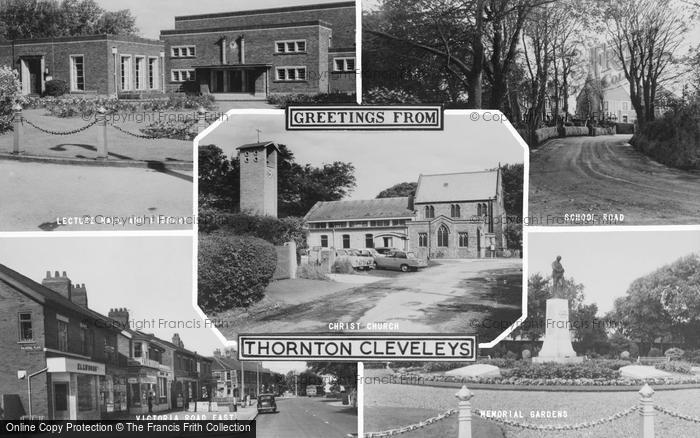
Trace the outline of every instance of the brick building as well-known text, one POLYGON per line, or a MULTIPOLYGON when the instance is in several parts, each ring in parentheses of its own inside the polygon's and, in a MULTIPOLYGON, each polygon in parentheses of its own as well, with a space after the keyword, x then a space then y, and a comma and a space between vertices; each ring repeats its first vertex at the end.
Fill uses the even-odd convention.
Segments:
POLYGON ((309 228, 307 240, 309 247, 330 248, 369 248, 380 247, 393 248, 414 252, 419 258, 475 258, 489 256, 506 248, 503 226, 505 215, 501 171, 492 171, 429 175, 420 175, 415 196, 366 200, 319 202, 304 216, 309 228))
POLYGON ((106 401, 112 400, 111 409, 121 409, 123 395, 120 377, 126 373, 126 359, 119 355, 117 339, 120 330, 112 326, 109 319, 87 308, 87 294, 84 286, 74 285, 65 273, 49 274, 40 284, 0 264, 0 294, 4 302, 0 309, 0 322, 3 335, 0 339, 0 392, 6 420, 30 414, 50 419, 100 419, 108 408, 106 401), (26 380, 31 378, 31 403, 26 380), (111 386, 104 384, 108 379, 112 382, 111 386))
POLYGON ((316 94, 334 92, 355 93, 355 2, 334 3, 175 17, 175 29, 161 31, 161 39, 165 42, 166 60, 166 81, 168 90, 180 90, 190 85, 205 93, 224 94, 252 98, 263 98, 271 94, 300 93, 316 94))
POLYGON ((216 383, 215 398, 224 399, 236 397, 239 401, 242 396, 248 395, 252 398, 257 398, 258 390, 260 393, 273 392, 279 388, 274 388, 274 377, 275 373, 268 369, 263 367, 260 362, 242 362, 235 358, 235 350, 226 350, 223 354, 220 350, 216 350, 212 358, 213 362, 212 367, 212 372, 216 383))
POLYGON ((160 93, 164 90, 164 47, 162 42, 132 36, 93 35, 85 36, 50 38, 7 41, 0 41, 0 65, 8 65, 20 73, 23 95, 41 95, 45 90, 46 82, 52 79, 63 80, 69 85, 71 95, 119 95, 127 97, 160 93))

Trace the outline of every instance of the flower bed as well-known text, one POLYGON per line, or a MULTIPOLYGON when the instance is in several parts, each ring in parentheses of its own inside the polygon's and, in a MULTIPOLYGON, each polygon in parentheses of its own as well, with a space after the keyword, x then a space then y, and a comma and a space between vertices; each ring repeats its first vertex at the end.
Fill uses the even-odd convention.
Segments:
POLYGON ((693 365, 689 362, 681 361, 669 361, 667 362, 663 362, 657 363, 653 366, 657 369, 669 372, 677 373, 682 374, 692 374, 692 369, 693 365))
POLYGON ((114 97, 98 97, 90 98, 69 96, 55 97, 29 97, 24 104, 24 109, 46 109, 49 115, 62 118, 76 117, 95 113, 98 108, 102 107, 106 109, 108 113, 129 112, 172 111, 187 109, 196 109, 202 107, 208 111, 216 108, 212 95, 195 96, 180 94, 169 94, 159 98, 135 101, 118 99, 114 97))

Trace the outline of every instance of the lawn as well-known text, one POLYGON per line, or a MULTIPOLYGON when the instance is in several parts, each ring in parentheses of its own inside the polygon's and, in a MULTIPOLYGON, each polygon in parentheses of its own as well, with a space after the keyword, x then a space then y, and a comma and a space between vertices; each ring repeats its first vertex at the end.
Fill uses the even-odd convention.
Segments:
MULTIPOLYGON (((193 162, 193 141, 165 139, 146 139, 136 138, 108 126, 108 142, 109 154, 111 159, 171 162, 193 162)), ((46 134, 24 123, 22 147, 27 155, 69 158, 97 158, 96 146, 99 130, 98 126, 93 126, 82 132, 65 136, 46 134)), ((108 121, 122 129, 135 134, 142 135, 140 129, 161 118, 180 117, 196 117, 194 110, 182 110, 180 111, 124 113, 109 116, 108 121)), ((47 130, 62 132, 74 130, 87 125, 93 120, 92 116, 68 118, 60 118, 48 115, 46 109, 28 109, 23 111, 23 115, 26 120, 47 130)), ((12 152, 13 144, 13 131, 0 135, 0 153, 12 152)))
MULTIPOLYGON (((473 408, 483 410, 498 410, 521 411, 525 418, 512 420, 543 425, 554 424, 576 424, 604 418, 638 404, 640 396, 637 391, 623 392, 561 392, 474 390, 473 408), (530 418, 530 412, 538 410, 565 411, 568 416, 554 420, 530 418)), ((393 427, 416 423, 424 419, 426 412, 430 416, 457 407, 456 389, 403 385, 369 385, 365 384, 365 431, 376 431, 390 423, 381 412, 386 408, 407 412, 400 419, 404 424, 389 424, 393 427)), ((623 438, 639 436, 639 413, 633 413, 628 416, 610 423, 581 431, 545 432, 509 427, 505 427, 505 436, 524 438, 547 437, 579 438, 598 437, 623 438)), ((685 415, 697 416, 700 411, 700 391, 696 389, 657 391, 653 399, 656 404, 685 415)), ((656 418, 656 430, 664 432, 664 436, 685 437, 689 438, 698 436, 700 428, 695 424, 658 414, 656 418)), ((456 417, 450 417, 411 436, 418 437, 455 436, 452 430, 456 430, 456 417)))

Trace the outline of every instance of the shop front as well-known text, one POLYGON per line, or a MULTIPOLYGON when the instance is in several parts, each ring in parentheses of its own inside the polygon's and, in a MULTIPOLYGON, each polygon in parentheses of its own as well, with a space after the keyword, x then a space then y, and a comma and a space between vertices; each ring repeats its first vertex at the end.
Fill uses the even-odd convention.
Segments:
POLYGON ((100 407, 102 418, 120 418, 120 414, 128 412, 127 401, 127 375, 124 373, 110 373, 108 369, 107 374, 99 379, 100 388, 100 407))
POLYGON ((101 418, 98 394, 100 378, 105 376, 105 364, 84 360, 65 357, 50 357, 46 359, 48 376, 49 410, 51 419, 60 420, 96 420, 101 418))
POLYGON ((127 394, 129 402, 129 414, 144 414, 160 412, 170 409, 169 399, 167 396, 171 380, 172 372, 165 369, 157 369, 141 368, 137 375, 130 375, 127 380, 127 394))

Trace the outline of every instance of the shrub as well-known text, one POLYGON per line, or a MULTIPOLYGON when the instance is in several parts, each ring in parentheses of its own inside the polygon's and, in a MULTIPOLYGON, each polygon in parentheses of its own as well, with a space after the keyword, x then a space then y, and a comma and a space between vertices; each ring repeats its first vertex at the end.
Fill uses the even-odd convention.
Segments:
POLYGON ((345 259, 335 260, 333 267, 333 272, 343 274, 350 274, 354 273, 354 269, 352 263, 349 259, 343 258, 345 259))
POLYGON ((515 360, 519 357, 518 356, 515 352, 508 350, 505 357, 506 359, 515 360))
POLYGON ((265 289, 272 279, 276 267, 277 257, 275 249, 271 244, 260 239, 248 236, 231 236, 220 233, 201 234, 199 239, 198 276, 198 302, 201 308, 208 313, 228 310, 235 307, 247 307, 263 298, 265 289))
POLYGON ((293 240, 299 247, 305 247, 305 235, 303 218, 289 217, 279 219, 271 216, 252 215, 243 213, 227 213, 212 209, 201 209, 199 216, 199 231, 206 233, 211 233, 218 230, 231 234, 257 237, 278 246, 293 240))
POLYGON ((363 102, 365 104, 417 104, 421 103, 419 98, 403 89, 396 90, 383 87, 379 87, 377 88, 372 88, 364 93, 363 102))
POLYGON ((699 364, 700 364, 700 349, 696 350, 687 350, 683 356, 683 359, 692 363, 699 364))
POLYGON ((18 74, 5 65, 0 68, 0 133, 4 132, 11 129, 14 112, 13 107, 16 102, 22 102, 21 88, 21 84, 19 80, 18 74))
POLYGON ((513 359, 499 358, 493 358, 491 359, 481 359, 477 361, 478 364, 482 364, 491 365, 495 366, 499 368, 511 368, 517 365, 517 361, 513 359))
POLYGON ((273 94, 268 97, 268 103, 279 107, 280 108, 286 108, 291 105, 334 104, 338 104, 342 103, 347 104, 352 104, 356 103, 356 98, 355 94, 337 93, 320 93, 315 95, 301 94, 273 94))
POLYGON ((197 121, 194 119, 190 119, 186 120, 159 120, 150 124, 144 128, 139 129, 143 134, 151 137, 182 140, 193 140, 197 135, 197 121))
POLYGON ((304 264, 299 266, 297 272, 297 277, 305 279, 330 281, 331 280, 325 268, 321 266, 317 265, 309 264, 304 264))
POLYGON ((674 360, 675 361, 664 362, 658 363, 653 366, 658 369, 670 372, 678 373, 683 374, 693 374, 692 369, 693 365, 689 362, 674 360))
POLYGON ((624 351, 620 354, 620 358, 623 360, 629 360, 630 358, 630 353, 628 351, 624 351))
POLYGON ((626 361, 610 360, 593 360, 577 364, 558 364, 554 363, 534 364, 527 362, 518 362, 515 367, 501 372, 504 378, 549 379, 615 379, 619 377, 619 368, 630 364, 626 361))
POLYGON ((45 95, 48 96, 58 97, 68 93, 70 89, 66 81, 58 79, 53 79, 45 83, 45 95))
POLYGON ((523 360, 527 360, 531 358, 531 354, 530 350, 524 349, 521 353, 523 360))
POLYGON ((662 354, 661 350, 655 347, 653 347, 649 350, 648 355, 650 357, 661 357, 662 355, 662 354))
POLYGON ((670 348, 664 352, 664 356, 670 359, 671 360, 680 360, 683 356, 685 354, 684 350, 674 347, 670 348))

